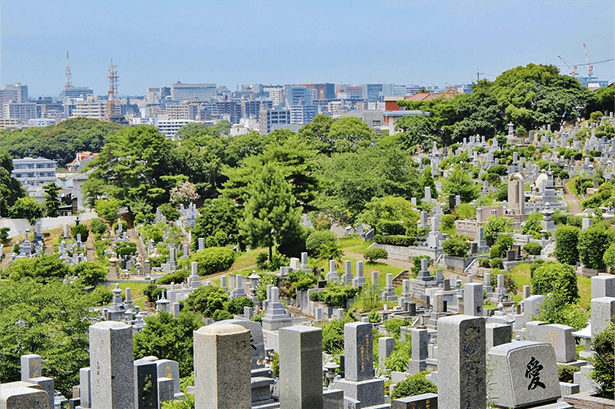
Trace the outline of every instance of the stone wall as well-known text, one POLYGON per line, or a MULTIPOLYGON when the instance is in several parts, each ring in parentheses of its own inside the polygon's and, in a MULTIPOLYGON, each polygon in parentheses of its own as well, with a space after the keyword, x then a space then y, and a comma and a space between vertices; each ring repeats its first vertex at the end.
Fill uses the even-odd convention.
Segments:
POLYGON ((375 247, 385 249, 388 253, 388 258, 397 260, 406 261, 410 261, 412 257, 425 256, 429 256, 433 260, 437 259, 443 252, 441 249, 434 249, 426 247, 421 247, 409 246, 409 247, 378 244, 376 243, 369 247, 375 247))

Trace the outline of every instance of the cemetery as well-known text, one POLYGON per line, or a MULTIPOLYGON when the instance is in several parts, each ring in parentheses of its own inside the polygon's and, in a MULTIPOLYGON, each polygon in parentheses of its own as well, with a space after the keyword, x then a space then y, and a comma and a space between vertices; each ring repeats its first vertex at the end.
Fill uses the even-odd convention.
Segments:
POLYGON ((476 134, 444 147, 434 142, 417 150, 411 160, 419 181, 409 197, 391 194, 363 198, 363 208, 335 219, 325 212, 307 211, 309 194, 284 180, 279 170, 265 162, 259 175, 232 175, 224 188, 244 193, 201 201, 196 193, 139 212, 137 204, 103 197, 95 206, 99 217, 43 233, 38 222, 28 232, 5 239, 0 291, 2 330, 0 408, 136 409, 211 408, 401 409, 420 408, 613 408, 615 309, 615 201, 613 111, 595 120, 558 127, 547 125, 525 132, 509 122, 506 134, 488 138, 476 134), (280 198, 273 206, 269 188, 280 198), (302 207, 288 206, 301 196, 302 207))

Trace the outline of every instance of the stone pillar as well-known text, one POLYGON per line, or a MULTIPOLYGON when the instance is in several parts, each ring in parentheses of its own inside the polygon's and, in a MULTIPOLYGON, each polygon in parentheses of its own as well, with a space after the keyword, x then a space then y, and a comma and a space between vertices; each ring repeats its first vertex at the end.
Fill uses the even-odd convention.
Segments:
POLYGON ((322 364, 322 330, 318 328, 305 326, 293 326, 280 329, 279 333, 280 359, 280 409, 323 409, 323 390, 322 385, 323 381, 322 364))
POLYGON ((91 408, 91 368, 80 368, 79 374, 80 378, 80 406, 83 408, 91 408))
POLYGON ((41 358, 39 355, 32 354, 28 355, 23 355, 20 357, 21 369, 21 381, 27 381, 28 379, 35 378, 42 376, 41 367, 41 358))
POLYGON ((195 403, 195 409, 205 409, 214 408, 218 409, 227 408, 251 409, 251 390, 250 381, 251 377, 250 350, 250 331, 244 327, 234 324, 221 323, 216 325, 205 326, 194 332, 195 403))
POLYGON ((196 251, 203 251, 201 250, 205 249, 205 239, 203 238, 198 238, 198 250, 196 251))
POLYGON ((594 298, 609 297, 615 297, 615 276, 611 275, 599 275, 591 278, 591 295, 592 299, 594 298))
POLYGON ((512 325, 491 323, 492 324, 486 324, 486 331, 487 349, 493 348, 493 347, 507 343, 512 342, 512 325))
POLYGON ((301 267, 303 268, 307 267, 308 263, 308 253, 306 252, 302 252, 301 255, 301 267))
POLYGON ((378 339, 379 353, 379 364, 380 368, 385 369, 385 361, 388 356, 394 351, 395 347, 395 339, 392 337, 383 337, 378 339))
POLYGON ((591 333, 593 337, 608 327, 611 320, 615 315, 615 297, 602 297, 600 298, 593 298, 591 301, 591 333))
POLYGON ((482 284, 478 283, 466 283, 464 289, 464 313, 467 315, 482 317, 483 315, 483 288, 482 284))
POLYGON ((356 381, 361 381, 373 378, 374 374, 373 365, 373 333, 371 324, 353 322, 344 325, 344 338, 345 372, 347 380, 356 381))
POLYGON ((425 329, 411 329, 412 357, 409 363, 408 368, 410 374, 415 374, 426 369, 426 360, 428 357, 428 346, 430 337, 428 331, 425 329))
POLYGON ((91 371, 91 409, 134 409, 134 390, 133 343, 133 328, 125 323, 110 321, 103 321, 89 327, 90 363, 91 371))
POLYGON ((439 407, 450 409, 486 409, 486 375, 485 322, 484 318, 463 315, 448 317, 443 317, 438 320, 438 350, 447 352, 439 354, 438 363, 438 387, 439 407))

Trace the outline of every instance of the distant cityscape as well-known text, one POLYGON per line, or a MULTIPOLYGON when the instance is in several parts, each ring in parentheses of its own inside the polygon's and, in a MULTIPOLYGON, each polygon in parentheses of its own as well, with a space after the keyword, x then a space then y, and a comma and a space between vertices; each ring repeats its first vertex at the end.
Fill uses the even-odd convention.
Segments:
MULTIPOLYGON (((449 97, 461 93, 472 93, 472 83, 445 86, 441 88, 435 85, 428 86, 377 83, 365 84, 306 83, 300 84, 245 84, 231 92, 226 86, 213 83, 183 83, 179 80, 170 86, 147 88, 145 95, 120 96, 118 92, 118 69, 112 60, 109 69, 109 91, 103 95, 97 95, 90 87, 72 85, 71 72, 67 53, 66 78, 64 87, 58 95, 30 98, 27 85, 19 83, 4 85, 0 91, 1 110, 0 129, 22 129, 28 127, 41 127, 56 124, 66 119, 80 117, 111 121, 128 125, 152 125, 158 127, 159 132, 170 138, 175 138, 179 128, 190 123, 214 124, 224 120, 231 123, 231 135, 245 134, 254 131, 266 134, 277 129, 290 129, 295 131, 300 127, 311 122, 316 115, 322 114, 335 118, 350 116, 359 117, 376 131, 387 130, 393 134, 395 118, 415 113, 402 110, 393 102, 402 99, 412 99, 420 101, 441 96, 449 97)), ((595 89, 607 86, 609 81, 598 80, 591 72, 588 76, 575 76, 583 86, 595 89)))

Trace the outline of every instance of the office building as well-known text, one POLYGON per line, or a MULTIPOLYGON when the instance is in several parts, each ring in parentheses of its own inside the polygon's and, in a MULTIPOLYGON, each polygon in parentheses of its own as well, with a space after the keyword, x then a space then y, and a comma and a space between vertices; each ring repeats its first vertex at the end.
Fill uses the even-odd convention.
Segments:
POLYGON ((258 118, 261 109, 272 109, 273 105, 272 101, 250 100, 241 101, 241 105, 242 115, 243 118, 258 118))
POLYGON ((304 86, 285 86, 284 89, 284 94, 285 106, 288 108, 298 105, 311 105, 312 100, 317 98, 314 98, 315 90, 304 86))
POLYGON ((168 138, 174 139, 179 129, 185 125, 196 122, 191 120, 181 119, 169 119, 163 116, 158 118, 156 123, 159 133, 164 134, 168 138))
POLYGON ((199 113, 199 106, 196 104, 170 104, 166 106, 166 114, 169 119, 194 120, 196 120, 199 113))
POLYGON ((37 104, 33 103, 19 103, 9 102, 4 104, 3 105, 3 118, 10 119, 16 119, 26 121, 34 118, 38 118, 37 104))
POLYGON ((171 86, 171 99, 179 101, 198 100, 212 99, 217 95, 216 90, 216 84, 211 83, 193 84, 184 84, 179 81, 171 86))
POLYGON ((266 110, 264 109, 260 111, 259 117, 260 127, 260 132, 263 134, 267 134, 273 130, 282 128, 285 125, 291 125, 290 110, 286 109, 276 109, 266 110))
POLYGON ((216 101, 215 103, 217 107, 218 115, 228 115, 228 119, 231 124, 238 124, 242 116, 242 106, 240 102, 236 101, 216 101))
POLYGON ((60 100, 65 102, 69 99, 80 99, 87 100, 88 96, 93 94, 93 90, 88 87, 75 87, 71 86, 64 89, 60 94, 60 100))
POLYGON ((297 105, 290 107, 290 123, 303 125, 307 123, 311 123, 316 115, 318 114, 318 107, 313 105, 297 105))
POLYGON ((379 100, 382 95, 383 89, 383 84, 364 84, 362 87, 362 99, 366 99, 369 102, 374 102, 377 100, 379 100))
POLYGON ((10 102, 17 103, 25 103, 29 102, 28 97, 28 87, 19 83, 12 85, 4 85, 0 91, 0 98, 2 105, 10 102))

